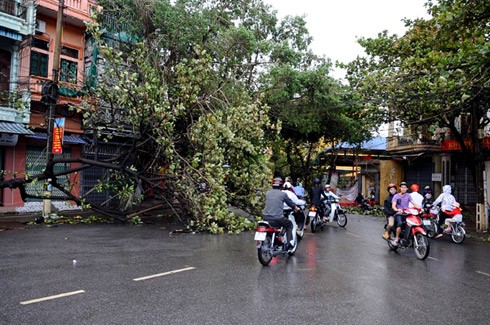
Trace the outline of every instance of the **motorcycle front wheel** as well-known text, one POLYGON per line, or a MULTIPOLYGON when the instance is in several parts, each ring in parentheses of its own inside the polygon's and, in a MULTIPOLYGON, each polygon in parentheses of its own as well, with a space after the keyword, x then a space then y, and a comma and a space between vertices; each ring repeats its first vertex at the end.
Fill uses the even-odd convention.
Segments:
POLYGON ((289 251, 288 252, 289 256, 290 256, 294 255, 297 249, 298 245, 298 239, 297 237, 294 241, 294 247, 289 251))
POLYGON ((273 245, 272 240, 270 235, 267 235, 265 240, 263 241, 261 246, 257 249, 258 251, 258 259, 260 263, 264 266, 268 266, 271 261, 273 257, 273 245))
POLYGON ((451 232, 451 237, 454 243, 460 244, 464 241, 465 237, 465 230, 459 225, 455 225, 457 226, 452 226, 454 227, 452 233, 451 232))
POLYGON ((417 233, 415 234, 414 243, 414 250, 416 255, 418 259, 423 260, 427 258, 430 250, 429 241, 427 237, 421 233, 417 233))
POLYGON ((340 227, 345 227, 347 223, 347 218, 345 213, 343 212, 345 211, 338 211, 337 214, 337 222, 340 227))

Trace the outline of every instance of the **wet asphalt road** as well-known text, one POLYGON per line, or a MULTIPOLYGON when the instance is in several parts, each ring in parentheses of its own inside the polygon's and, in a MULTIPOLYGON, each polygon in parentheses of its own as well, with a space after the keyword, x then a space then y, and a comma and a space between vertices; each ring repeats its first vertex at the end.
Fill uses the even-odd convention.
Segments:
POLYGON ((345 230, 333 224, 315 235, 308 231, 295 256, 275 258, 269 267, 263 267, 257 260, 253 232, 234 235, 181 234, 169 236, 169 230, 156 225, 131 226, 109 225, 65 225, 54 228, 35 226, 28 230, 14 230, 0 233, 0 324, 322 324, 392 324, 396 322, 407 324, 490 324, 490 245, 468 239, 461 245, 454 244, 447 238, 431 242, 431 252, 427 261, 418 260, 412 250, 390 251, 381 237, 383 222, 380 218, 348 215, 349 221, 345 230), (73 294, 44 301, 32 300, 68 293, 73 294))

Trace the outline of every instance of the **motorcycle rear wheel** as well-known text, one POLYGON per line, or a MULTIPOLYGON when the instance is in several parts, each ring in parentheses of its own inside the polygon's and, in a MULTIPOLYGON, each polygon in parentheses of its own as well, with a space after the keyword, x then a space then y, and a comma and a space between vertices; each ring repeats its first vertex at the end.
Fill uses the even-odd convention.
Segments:
POLYGON ((270 235, 267 235, 266 239, 263 241, 261 246, 257 249, 258 257, 259 262, 264 266, 268 266, 271 261, 273 257, 272 250, 273 252, 273 247, 272 240, 270 235))
POLYGON ((437 235, 437 231, 438 227, 436 223, 433 221, 432 220, 430 224, 427 228, 426 226, 427 236, 432 239, 437 235))
POLYGON ((337 222, 340 227, 345 227, 347 223, 347 219, 346 214, 342 211, 338 211, 337 214, 337 222))
POLYGON ((315 217, 311 219, 311 229, 312 233, 313 233, 317 232, 318 226, 318 222, 317 217, 315 217))
POLYGON ((453 230, 451 234, 452 241, 457 244, 461 244, 464 241, 465 237, 465 230, 460 225, 456 225, 453 230))
POLYGON ((430 251, 429 241, 427 237, 421 233, 416 233, 415 236, 413 246, 414 244, 414 250, 417 257, 417 258, 421 260, 425 260, 428 256, 430 251))

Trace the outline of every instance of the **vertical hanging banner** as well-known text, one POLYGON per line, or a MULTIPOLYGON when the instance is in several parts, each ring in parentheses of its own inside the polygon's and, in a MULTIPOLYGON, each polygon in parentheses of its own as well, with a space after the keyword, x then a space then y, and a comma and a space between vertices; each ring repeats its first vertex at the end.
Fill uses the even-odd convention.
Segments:
POLYGON ((65 118, 56 118, 54 122, 53 132, 52 143, 52 153, 55 154, 62 154, 62 148, 64 132, 65 122, 65 118))

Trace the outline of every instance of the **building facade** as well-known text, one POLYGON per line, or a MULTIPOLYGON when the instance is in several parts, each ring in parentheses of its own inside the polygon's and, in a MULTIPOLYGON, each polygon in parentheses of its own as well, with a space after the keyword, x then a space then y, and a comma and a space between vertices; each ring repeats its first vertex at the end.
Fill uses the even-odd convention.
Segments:
MULTIPOLYGON (((63 121, 64 133, 62 151, 55 157, 80 157, 85 141, 79 136, 83 133, 82 126, 82 116, 76 110, 82 103, 76 92, 83 87, 85 69, 84 65, 86 30, 84 22, 90 21, 91 13, 98 8, 96 1, 80 0, 64 0, 60 8, 60 1, 48 0, 27 1, 15 0, 0 0, 0 32, 1 42, 0 53, 2 90, 8 95, 9 101, 18 107, 10 107, 4 104, 0 106, 0 118, 2 138, 12 138, 16 135, 17 141, 0 141, 1 164, 5 179, 42 172, 45 165, 47 154, 48 122, 47 118, 51 112, 53 121, 63 121), (43 96, 43 89, 49 81, 53 80, 53 72, 56 37, 57 33, 56 27, 58 12, 61 8, 64 17, 62 27, 60 43, 59 97, 54 105, 48 104, 43 96), (9 76, 8 89, 4 80, 7 72, 9 76), (13 103, 11 97, 20 98, 13 103), (9 127, 14 129, 11 133, 7 133, 9 127)), ((18 190, 2 189, 0 204, 4 211, 14 210, 25 205, 18 190)), ((63 180, 75 195, 80 191, 80 175, 75 173, 63 180)), ((43 189, 43 184, 34 183, 27 186, 26 190, 30 194, 39 194, 43 189)), ((77 166, 57 166, 54 168, 63 169, 77 166)))

